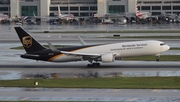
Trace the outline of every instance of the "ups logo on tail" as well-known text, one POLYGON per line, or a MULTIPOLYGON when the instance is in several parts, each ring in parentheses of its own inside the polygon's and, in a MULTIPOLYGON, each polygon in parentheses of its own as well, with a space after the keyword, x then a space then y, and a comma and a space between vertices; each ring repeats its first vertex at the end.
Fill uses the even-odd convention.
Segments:
POLYGON ((22 40, 24 47, 28 48, 32 46, 32 37, 28 36, 26 36, 22 38, 22 40))

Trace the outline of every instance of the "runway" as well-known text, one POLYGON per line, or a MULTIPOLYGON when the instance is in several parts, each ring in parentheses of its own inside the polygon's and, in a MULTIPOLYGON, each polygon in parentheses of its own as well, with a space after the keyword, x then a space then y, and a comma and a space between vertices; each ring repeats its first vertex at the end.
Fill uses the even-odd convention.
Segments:
POLYGON ((60 78, 86 78, 107 77, 137 77, 158 76, 180 76, 180 63, 178 62, 159 62, 151 61, 153 62, 145 61, 117 61, 113 63, 103 64, 102 63, 100 67, 89 68, 85 67, 88 62, 81 63, 83 62, 62 63, 50 63, 46 62, 24 61, 26 62, 20 61, 22 62, 7 64, 0 64, 0 79, 3 80, 19 79, 34 78, 48 78, 53 79, 55 75, 60 78))
POLYGON ((123 102, 168 102, 179 102, 180 100, 180 90, 175 90, 147 89, 143 90, 135 89, 91 89, 85 89, 57 88, 0 88, 0 100, 6 100, 4 101, 12 100, 27 101, 25 100, 36 101, 84 101, 103 101, 108 102, 112 101, 123 102))

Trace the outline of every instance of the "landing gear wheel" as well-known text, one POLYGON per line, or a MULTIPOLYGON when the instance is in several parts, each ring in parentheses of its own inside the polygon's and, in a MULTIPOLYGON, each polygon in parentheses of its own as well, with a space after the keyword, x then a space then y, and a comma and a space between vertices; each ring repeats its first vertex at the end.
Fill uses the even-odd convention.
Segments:
POLYGON ((160 60, 160 56, 156 56, 156 61, 159 62, 160 60))
POLYGON ((94 63, 91 65, 99 67, 100 65, 100 63, 94 63))
POLYGON ((159 59, 156 59, 157 62, 159 62, 159 59))
POLYGON ((100 63, 91 63, 93 64, 88 64, 87 67, 99 67, 100 65, 100 63))
POLYGON ((92 64, 88 64, 87 66, 88 68, 92 67, 92 64))
POLYGON ((96 63, 96 66, 99 67, 100 65, 100 63, 96 63))

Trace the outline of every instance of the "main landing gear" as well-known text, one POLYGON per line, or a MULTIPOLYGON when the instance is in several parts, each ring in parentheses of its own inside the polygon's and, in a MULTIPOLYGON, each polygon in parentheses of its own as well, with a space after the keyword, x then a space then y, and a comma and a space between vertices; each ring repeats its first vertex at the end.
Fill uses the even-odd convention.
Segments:
POLYGON ((159 62, 160 60, 160 56, 158 56, 160 55, 156 56, 156 61, 159 62))
POLYGON ((99 67, 100 65, 100 63, 91 63, 93 64, 88 64, 87 67, 99 67))

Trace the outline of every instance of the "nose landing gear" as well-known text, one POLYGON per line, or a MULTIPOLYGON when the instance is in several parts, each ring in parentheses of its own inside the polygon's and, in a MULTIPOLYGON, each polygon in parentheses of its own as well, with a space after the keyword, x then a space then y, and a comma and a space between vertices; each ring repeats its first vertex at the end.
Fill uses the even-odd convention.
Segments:
POLYGON ((157 55, 156 57, 156 61, 159 62, 160 60, 160 55, 157 55))

